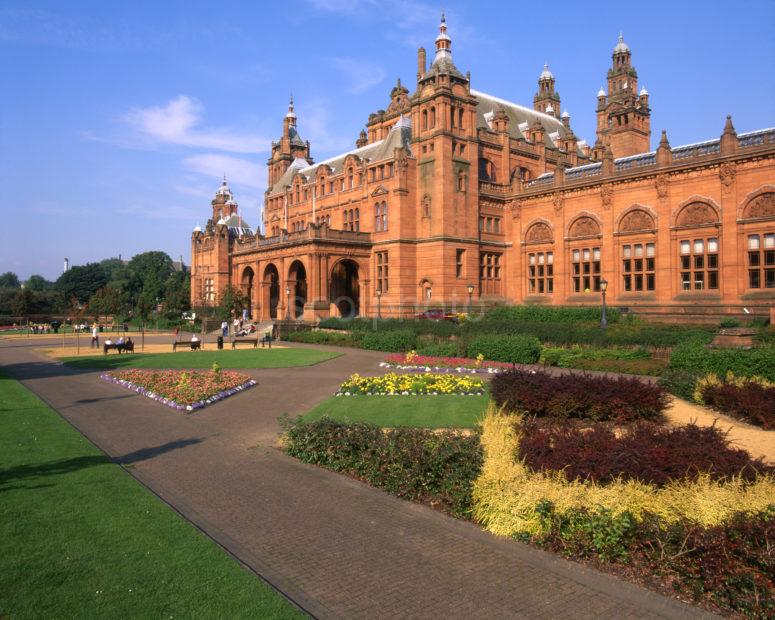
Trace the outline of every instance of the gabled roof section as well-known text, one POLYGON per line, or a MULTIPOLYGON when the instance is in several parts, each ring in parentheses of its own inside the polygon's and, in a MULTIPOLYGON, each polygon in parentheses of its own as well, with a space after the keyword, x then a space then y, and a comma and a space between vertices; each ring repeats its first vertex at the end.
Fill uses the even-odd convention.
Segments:
POLYGON ((340 174, 347 156, 353 155, 368 161, 378 161, 392 157, 395 148, 404 148, 411 156, 411 119, 401 116, 385 139, 371 143, 363 147, 357 148, 311 165, 303 158, 296 158, 283 175, 269 191, 270 194, 282 192, 284 188, 290 185, 294 175, 298 172, 308 180, 314 177, 319 167, 325 165, 332 169, 332 174, 340 174))
MULTIPOLYGON (((547 147, 556 148, 555 143, 558 139, 565 139, 570 133, 560 120, 552 116, 501 98, 497 97, 471 89, 471 94, 477 98, 477 127, 490 129, 490 123, 495 111, 502 107, 509 119, 509 132, 512 138, 524 140, 531 125, 537 120, 543 126, 545 143, 547 147)), ((584 154, 579 147, 578 154, 584 154)))

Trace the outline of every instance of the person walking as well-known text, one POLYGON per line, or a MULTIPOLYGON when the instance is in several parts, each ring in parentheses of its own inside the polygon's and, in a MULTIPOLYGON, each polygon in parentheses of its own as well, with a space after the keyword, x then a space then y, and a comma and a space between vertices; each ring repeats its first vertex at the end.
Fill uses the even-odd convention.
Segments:
POLYGON ((91 347, 94 348, 99 348, 99 331, 96 322, 93 326, 92 330, 91 347))
POLYGON ((228 336, 228 322, 224 319, 221 324, 222 334, 224 338, 228 336))

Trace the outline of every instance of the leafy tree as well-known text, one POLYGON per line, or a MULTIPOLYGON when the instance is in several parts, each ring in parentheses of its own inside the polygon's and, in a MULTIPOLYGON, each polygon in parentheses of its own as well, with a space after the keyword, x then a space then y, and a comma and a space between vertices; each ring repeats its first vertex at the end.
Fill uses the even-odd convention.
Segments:
POLYGON ((190 309, 190 279, 189 274, 178 272, 174 272, 166 279, 163 297, 165 314, 168 319, 180 319, 182 313, 190 309))
POLYGON ((17 290, 11 301, 11 311, 14 316, 26 316, 33 313, 33 307, 34 301, 33 296, 33 292, 25 288, 17 290))
POLYGON ((61 275, 55 283, 56 288, 68 299, 74 297, 81 303, 86 303, 97 291, 108 283, 108 276, 103 266, 98 263, 89 263, 83 266, 76 266, 61 275))
POLYGON ((0 288, 20 288, 20 282, 16 274, 10 271, 0 275, 0 288))
POLYGON ((115 318, 123 318, 124 313, 128 310, 124 293, 118 288, 109 284, 98 290, 91 298, 89 302, 89 307, 91 312, 95 317, 99 315, 111 315, 115 318))
POLYGON ((151 251, 136 255, 130 261, 128 267, 131 277, 126 290, 131 299, 137 300, 141 294, 149 298, 153 301, 163 298, 164 290, 164 283, 173 271, 172 260, 166 253, 159 251, 151 251))
POLYGON ((45 291, 49 290, 53 287, 53 283, 42 276, 38 275, 31 275, 27 280, 25 284, 25 288, 32 291, 45 291))
POLYGON ((241 316, 242 308, 249 304, 249 298, 238 288, 227 284, 221 292, 218 306, 216 310, 216 317, 224 321, 233 315, 241 316))

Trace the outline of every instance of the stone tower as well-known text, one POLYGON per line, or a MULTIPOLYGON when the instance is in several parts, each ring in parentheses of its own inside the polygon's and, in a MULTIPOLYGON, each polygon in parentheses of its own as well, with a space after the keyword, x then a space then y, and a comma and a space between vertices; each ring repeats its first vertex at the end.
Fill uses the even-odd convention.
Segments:
POLYGON ((271 157, 267 163, 269 168, 268 183, 270 187, 277 182, 295 159, 299 158, 311 161, 309 153, 310 149, 309 144, 300 137, 296 127, 297 118, 294 109, 293 99, 291 96, 287 114, 286 114, 283 121, 283 134, 279 141, 272 142, 271 157))
POLYGON ((648 93, 645 88, 638 92, 637 73, 631 62, 631 50, 620 35, 612 55, 612 65, 607 74, 608 93, 602 90, 598 93, 596 138, 598 142, 609 146, 615 158, 628 156, 650 151, 650 109, 648 103, 648 93))
POLYGON ((547 63, 539 77, 538 84, 538 90, 534 97, 534 110, 548 114, 560 118, 560 97, 559 93, 555 92, 555 79, 549 68, 547 63))

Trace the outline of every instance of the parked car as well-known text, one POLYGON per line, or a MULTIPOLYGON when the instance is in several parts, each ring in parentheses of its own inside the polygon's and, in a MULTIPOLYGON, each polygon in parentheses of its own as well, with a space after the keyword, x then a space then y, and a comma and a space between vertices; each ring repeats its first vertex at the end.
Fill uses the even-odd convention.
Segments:
POLYGON ((441 309, 430 309, 418 314, 418 319, 432 320, 437 321, 445 320, 457 323, 459 322, 459 318, 456 313, 446 312, 441 309))

